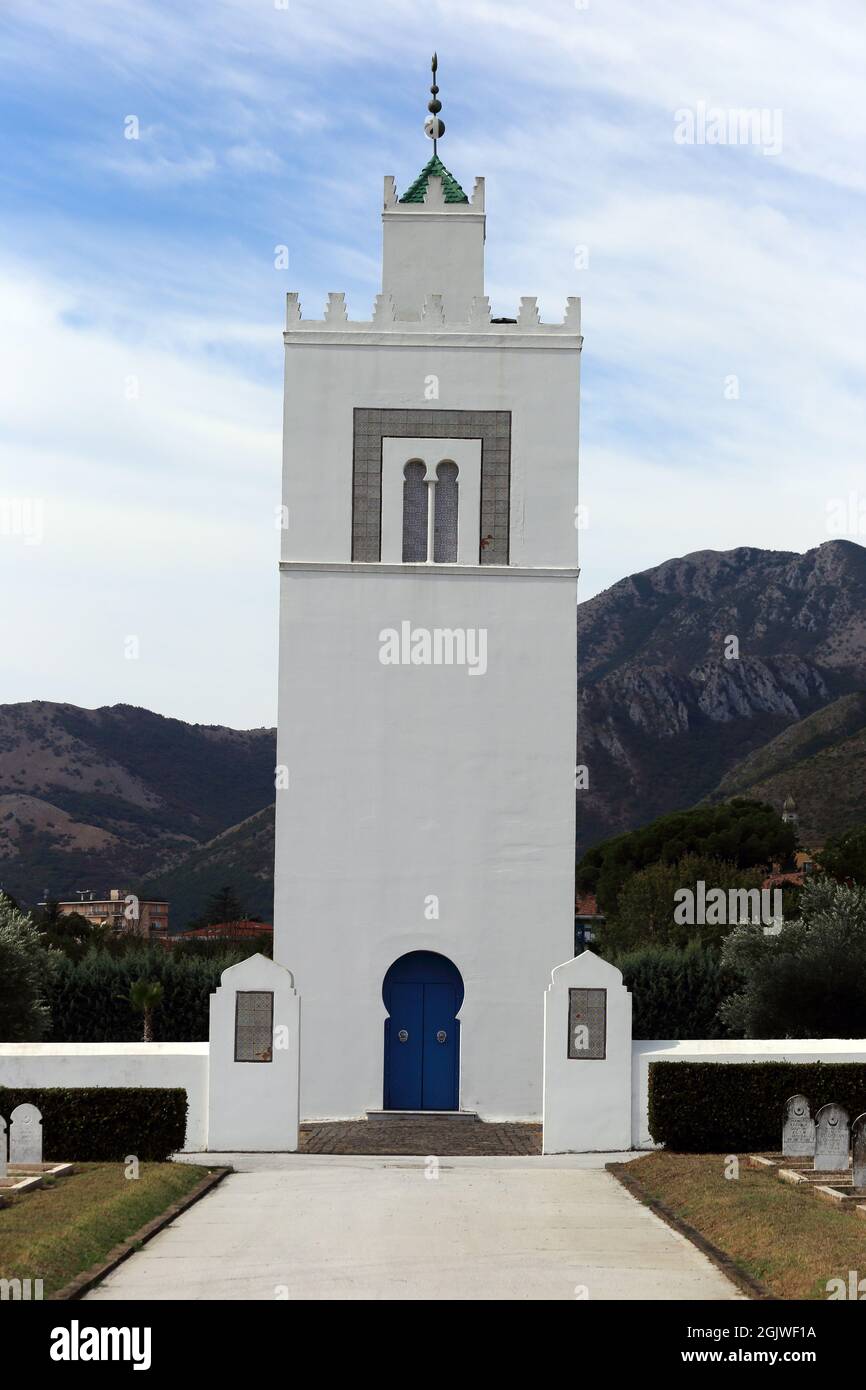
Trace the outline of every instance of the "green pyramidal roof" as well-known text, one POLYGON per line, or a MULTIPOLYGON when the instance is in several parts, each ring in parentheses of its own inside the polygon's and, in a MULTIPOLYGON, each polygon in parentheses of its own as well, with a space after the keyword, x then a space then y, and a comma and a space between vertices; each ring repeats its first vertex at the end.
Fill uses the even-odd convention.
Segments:
POLYGON ((403 203, 423 203, 427 190, 429 177, 432 175, 441 177, 445 203, 468 203, 468 197, 435 153, 424 167, 419 175, 399 201, 403 203))

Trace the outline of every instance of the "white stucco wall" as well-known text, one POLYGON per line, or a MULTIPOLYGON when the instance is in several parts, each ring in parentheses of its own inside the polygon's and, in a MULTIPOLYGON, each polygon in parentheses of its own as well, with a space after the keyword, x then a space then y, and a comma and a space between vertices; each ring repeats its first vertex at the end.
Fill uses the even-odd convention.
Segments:
POLYGON ((223 971, 220 986, 210 997, 210 1050, 207 1149, 219 1152, 241 1151, 294 1152, 298 1146, 299 1000, 290 971, 258 953, 223 971), (236 1061, 236 1002, 238 992, 266 993, 272 995, 272 1021, 271 1058, 267 1061, 236 1061))
POLYGON ((634 1040, 632 1044, 632 1148, 654 1148, 648 1121, 648 1093, 649 1065, 654 1062, 675 1062, 680 1061, 730 1063, 768 1062, 866 1062, 866 1040, 839 1039, 773 1040, 634 1040))
POLYGON ((278 792, 274 956, 292 970, 302 1001, 301 1118, 358 1116, 383 1102, 383 977, 394 960, 410 950, 433 950, 451 958, 463 976, 460 1104, 489 1117, 540 1117, 544 991, 553 966, 573 950, 575 579, 512 573, 347 566, 320 572, 293 568, 282 574, 280 700, 278 762, 289 769, 289 788, 278 792), (464 666, 382 666, 379 633, 408 619, 419 628, 467 626, 487 629, 487 672, 471 677, 464 666), (425 919, 425 896, 440 896, 439 920, 425 919))
POLYGON ((632 1004, 630 992, 622 985, 622 972, 592 952, 585 951, 554 969, 545 996, 543 1144, 544 1153, 585 1152, 617 1152, 631 1147, 631 1052, 632 1004), (590 1058, 569 1055, 569 993, 572 988, 603 990, 606 1004, 604 1057, 590 1058))
POLYGON ((579 334, 520 332, 516 326, 489 325, 482 334, 445 326, 439 334, 402 330, 398 323, 389 333, 303 327, 287 334, 284 424, 284 501, 288 508, 288 524, 282 535, 282 560, 351 561, 352 524, 353 408, 511 411, 511 512, 510 563, 515 566, 576 566, 575 511, 578 499, 579 334), (427 396, 433 376, 438 380, 438 399, 427 396))
MULTIPOLYGON (((199 1151, 207 1147, 208 1043, 4 1043, 0 1044, 0 1087, 150 1087, 181 1088, 187 1091, 188 1103, 186 1150, 199 1151)), ((48 1154, 49 1158, 67 1157, 48 1154)))
POLYGON ((278 766, 288 769, 289 787, 277 793, 274 955, 292 971, 302 1000, 301 1118, 356 1117, 383 1104, 383 979, 392 962, 410 951, 430 950, 449 957, 462 974, 460 1105, 490 1118, 538 1118, 542 1104, 543 996, 552 968, 573 952, 577 450, 580 349, 579 301, 571 300, 561 323, 542 325, 529 298, 510 324, 492 324, 483 284, 484 192, 479 180, 468 204, 444 204, 440 180, 431 178, 424 206, 398 205, 393 179, 385 179, 383 289, 370 320, 350 321, 336 292, 323 319, 302 316, 295 294, 287 298, 283 500, 288 513, 282 546, 278 766), (443 434, 449 433, 446 411, 510 412, 509 565, 479 565, 479 525, 464 536, 463 518, 478 511, 479 442, 440 440, 461 467, 461 541, 458 566, 393 564, 405 457, 427 457, 417 439, 385 446, 383 564, 351 564, 355 409, 439 411, 443 434), (417 629, 486 630, 487 670, 471 677, 464 666, 382 666, 379 633, 407 622, 417 629), (439 897, 439 918, 425 916, 425 899, 439 897))
POLYGON ((420 318, 427 296, 441 294, 447 320, 459 320, 466 317, 473 299, 484 294, 484 257, 485 223, 483 199, 464 204, 446 204, 442 198, 441 179, 433 177, 428 186, 428 201, 423 205, 393 203, 383 211, 383 253, 382 290, 391 295, 399 318, 420 318))

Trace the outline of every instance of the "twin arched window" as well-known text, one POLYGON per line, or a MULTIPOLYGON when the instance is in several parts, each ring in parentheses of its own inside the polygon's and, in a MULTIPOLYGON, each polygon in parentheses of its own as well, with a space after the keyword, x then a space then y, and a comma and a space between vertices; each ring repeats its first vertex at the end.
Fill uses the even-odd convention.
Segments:
POLYGON ((445 460, 437 465, 435 478, 428 478, 426 465, 421 460, 412 460, 404 467, 402 559, 404 563, 456 563, 458 556, 458 468, 454 462, 445 460))

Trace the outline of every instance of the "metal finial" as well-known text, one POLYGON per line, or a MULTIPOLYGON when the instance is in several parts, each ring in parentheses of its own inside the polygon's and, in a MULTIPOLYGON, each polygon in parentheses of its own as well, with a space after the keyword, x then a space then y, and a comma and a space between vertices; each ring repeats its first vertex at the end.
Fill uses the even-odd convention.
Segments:
POLYGON ((438 64, 437 55, 434 51, 431 62, 431 69, 433 77, 433 82, 430 88, 432 99, 428 103, 428 110, 433 114, 426 120, 424 128, 426 135, 433 140, 434 158, 437 153, 437 141, 444 135, 445 125, 438 115, 442 108, 442 104, 438 99, 439 88, 436 83, 438 64))

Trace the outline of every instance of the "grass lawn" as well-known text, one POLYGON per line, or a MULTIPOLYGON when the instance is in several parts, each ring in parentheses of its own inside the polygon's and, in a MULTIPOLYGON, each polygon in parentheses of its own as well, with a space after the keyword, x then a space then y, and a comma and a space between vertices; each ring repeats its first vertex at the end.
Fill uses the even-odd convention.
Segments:
POLYGON ((840 1277, 847 1283, 850 1269, 866 1277, 866 1221, 851 1210, 836 1210, 800 1185, 793 1186, 779 1180, 772 1171, 750 1168, 741 1154, 738 1179, 726 1179, 726 1155, 679 1154, 657 1151, 624 1166, 627 1172, 643 1189, 703 1235, 776 1296, 787 1299, 827 1299, 827 1280, 840 1277))
POLYGON ((10 1198, 10 1206, 0 1210, 0 1278, 43 1279, 46 1298, 105 1257, 109 1251, 194 1188, 211 1169, 182 1163, 141 1163, 139 1179, 126 1179, 123 1163, 78 1163, 73 1174, 19 1196, 10 1198))

